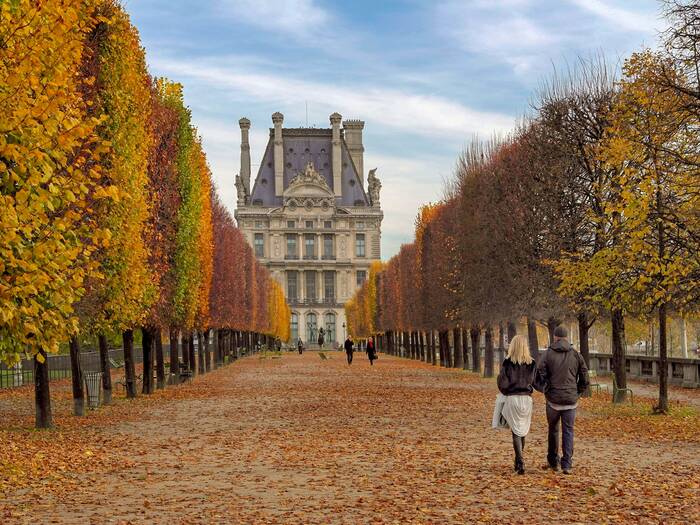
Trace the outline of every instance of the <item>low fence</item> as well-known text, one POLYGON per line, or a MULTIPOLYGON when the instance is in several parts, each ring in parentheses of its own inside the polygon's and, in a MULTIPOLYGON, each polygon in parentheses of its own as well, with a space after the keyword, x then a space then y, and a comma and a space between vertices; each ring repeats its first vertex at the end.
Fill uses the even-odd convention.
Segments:
MULTIPOLYGON (((33 383, 33 359, 23 359, 15 368, 9 368, 0 363, 0 388, 11 388, 33 383)), ((47 356, 49 375, 50 380, 62 379, 71 377, 71 370, 70 355, 66 354, 47 356)), ((81 352, 81 365, 83 372, 97 372, 101 371, 98 351, 81 352)), ((109 358, 119 363, 123 362, 123 348, 109 349, 109 358)), ((135 363, 143 362, 142 347, 134 347, 134 359, 135 363)), ((164 343, 163 348, 164 355, 168 355, 169 345, 164 343)))
MULTIPOLYGON (((700 359, 672 357, 668 359, 668 366, 667 373, 669 384, 673 384, 691 388, 700 388, 700 359)), ((628 377, 632 379, 657 383, 659 378, 659 356, 626 355, 626 369, 628 377)), ((610 354, 590 353, 590 369, 595 370, 597 374, 610 374, 612 370, 612 358, 610 354)))

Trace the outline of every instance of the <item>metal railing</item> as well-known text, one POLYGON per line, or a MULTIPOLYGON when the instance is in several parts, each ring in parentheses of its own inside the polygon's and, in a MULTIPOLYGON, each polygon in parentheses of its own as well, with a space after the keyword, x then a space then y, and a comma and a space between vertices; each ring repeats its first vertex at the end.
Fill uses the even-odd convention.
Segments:
POLYGON ((290 305, 295 306, 330 306, 337 307, 341 306, 337 301, 335 297, 325 297, 327 298, 317 299, 315 298, 311 299, 307 298, 303 299, 293 298, 287 298, 290 305))
MULTIPOLYGON (((34 384, 34 364, 32 359, 23 359, 18 367, 10 368, 0 363, 0 388, 10 388, 34 384)), ((50 381, 72 377, 70 355, 63 354, 47 356, 50 381)), ((81 367, 84 373, 101 371, 98 351, 81 352, 81 367)), ((121 348, 109 349, 109 358, 119 362, 123 362, 123 352, 121 348)), ((134 347, 134 363, 143 363, 142 347, 134 347)), ((163 346, 164 355, 168 355, 169 346, 166 342, 163 346)))

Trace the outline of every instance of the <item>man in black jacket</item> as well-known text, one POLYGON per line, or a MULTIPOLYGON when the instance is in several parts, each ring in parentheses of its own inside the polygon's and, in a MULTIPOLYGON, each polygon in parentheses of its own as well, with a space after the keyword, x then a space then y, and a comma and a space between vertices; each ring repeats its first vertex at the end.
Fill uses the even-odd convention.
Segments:
POLYGON ((348 365, 349 365, 353 362, 354 343, 351 336, 349 334, 344 344, 344 346, 346 353, 348 365))
POLYGON ((562 446, 561 467, 564 474, 570 474, 574 444, 574 424, 579 397, 589 387, 588 371, 583 358, 568 341, 568 330, 560 325, 554 330, 554 341, 541 357, 537 369, 536 388, 544 392, 546 400, 546 411, 548 423, 548 451, 547 458, 548 466, 555 471, 559 465, 559 429, 561 420, 562 432, 562 446))

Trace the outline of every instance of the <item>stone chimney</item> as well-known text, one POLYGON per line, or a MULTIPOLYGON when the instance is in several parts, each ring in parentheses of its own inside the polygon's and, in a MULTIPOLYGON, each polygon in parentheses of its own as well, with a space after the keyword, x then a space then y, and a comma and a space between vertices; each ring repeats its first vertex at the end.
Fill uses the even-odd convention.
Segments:
POLYGON ((347 120, 343 122, 344 136, 350 155, 354 164, 357 169, 361 184, 364 188, 364 180, 363 157, 364 149, 362 139, 362 134, 365 122, 361 120, 347 120))
POLYGON ((240 177, 245 189, 247 195, 250 195, 251 186, 250 188, 251 167, 249 137, 249 131, 251 123, 247 118, 243 117, 239 121, 241 132, 241 144, 240 167, 240 177))
POLYGON ((335 112, 329 116, 332 129, 332 164, 333 188, 335 196, 342 196, 341 178, 342 166, 342 161, 340 131, 340 124, 343 116, 335 112))
POLYGON ((275 186, 275 196, 283 196, 284 186, 283 178, 284 170, 284 152, 282 134, 283 114, 276 112, 272 116, 272 121, 274 125, 274 164, 275 186))

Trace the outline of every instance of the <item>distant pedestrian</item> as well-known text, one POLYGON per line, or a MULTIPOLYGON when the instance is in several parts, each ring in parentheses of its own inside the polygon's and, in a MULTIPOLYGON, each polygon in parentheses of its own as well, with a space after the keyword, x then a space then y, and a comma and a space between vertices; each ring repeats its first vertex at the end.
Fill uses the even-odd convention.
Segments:
POLYGON ((371 365, 373 365, 373 361, 377 358, 375 345, 372 337, 370 337, 367 342, 366 347, 366 352, 371 365))
POLYGON ((547 404, 546 411, 548 426, 548 448, 546 468, 557 470, 560 465, 564 474, 570 474, 574 448, 574 425, 578 400, 581 394, 587 390, 589 383, 587 367, 582 356, 568 341, 568 329, 560 325, 554 331, 554 340, 540 359, 537 369, 535 387, 544 392, 547 404), (559 453, 559 434, 560 420, 562 428, 562 455, 560 460, 559 453))
POLYGON ((349 334, 344 344, 344 346, 347 358, 348 366, 352 363, 353 359, 354 347, 354 343, 351 336, 349 334))
POLYGON ((299 355, 301 355, 303 352, 303 342, 301 338, 302 337, 299 337, 297 342, 297 346, 299 355))
POLYGON ((497 380, 497 384, 500 391, 506 397, 504 406, 501 413, 511 429, 513 446, 515 455, 514 468, 519 475, 524 474, 524 465, 523 452, 525 445, 525 438, 530 429, 533 405, 532 401, 533 383, 535 378, 536 364, 529 352, 527 339, 521 335, 516 335, 510 342, 506 359, 503 362, 497 380))
POLYGON ((325 342, 325 332, 323 328, 320 328, 319 330, 318 341, 317 340, 320 349, 321 348, 322 349, 325 342))

